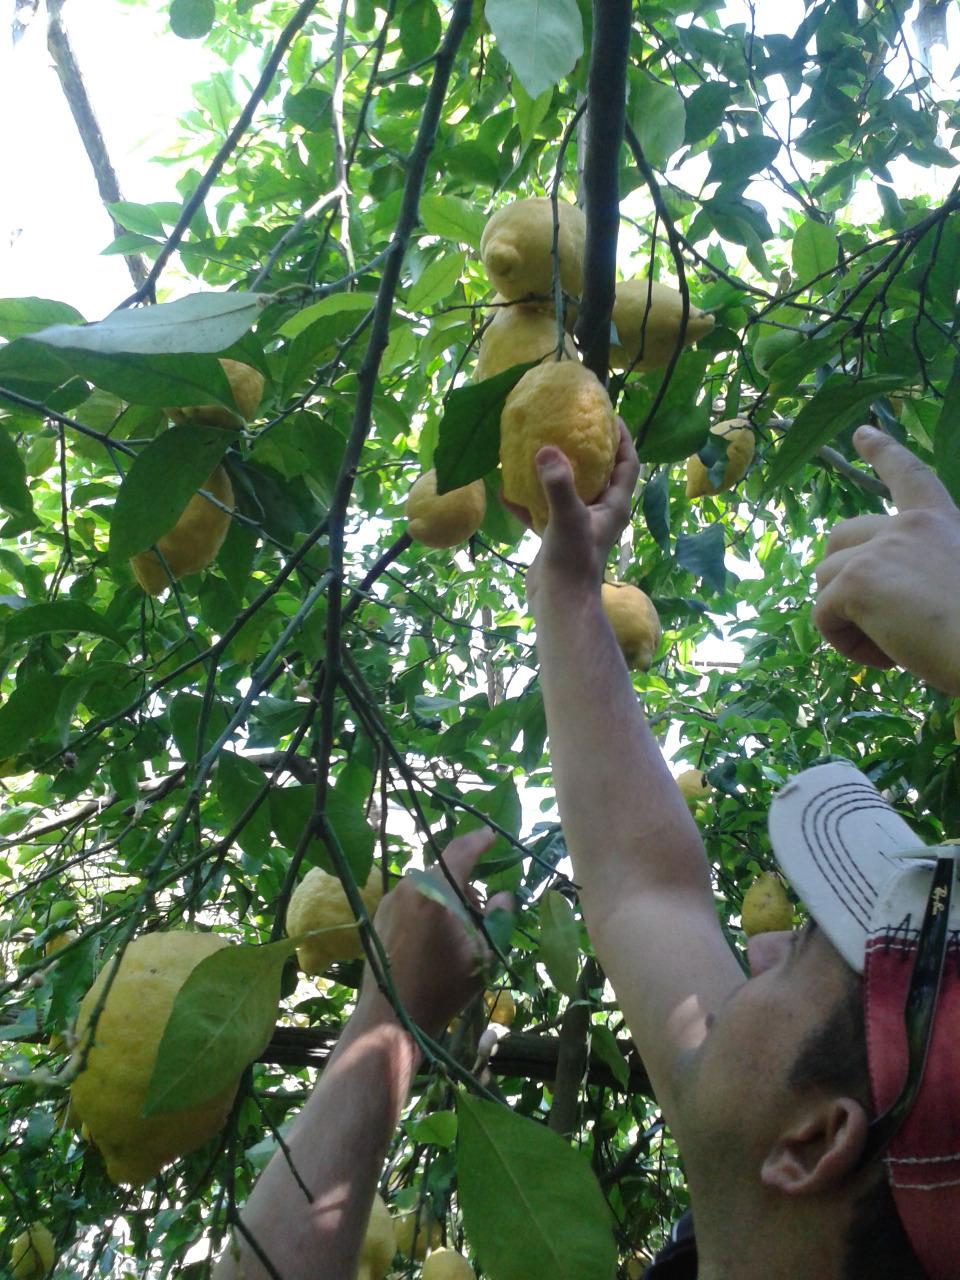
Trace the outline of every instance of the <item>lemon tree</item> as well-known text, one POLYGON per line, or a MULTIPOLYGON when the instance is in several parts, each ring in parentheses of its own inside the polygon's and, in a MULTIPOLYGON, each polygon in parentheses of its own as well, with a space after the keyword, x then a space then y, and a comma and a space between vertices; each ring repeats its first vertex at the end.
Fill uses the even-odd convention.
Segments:
MULTIPOLYGON (((108 200, 94 274, 122 264, 128 276, 105 303, 85 292, 73 234, 44 247, 64 287, 0 299, 0 1027, 2 1031, 0 1266, 67 1277, 199 1275, 226 1244, 229 1217, 275 1149, 352 1010, 361 971, 356 920, 390 879, 429 861, 454 828, 489 822, 499 835, 479 870, 485 888, 515 893, 519 918, 495 922, 505 966, 446 1035, 453 1068, 427 1060, 394 1142, 365 1275, 384 1275, 392 1242, 426 1254, 427 1274, 518 1280, 544 1268, 564 1280, 634 1275, 688 1199, 676 1150, 589 949, 556 811, 524 575, 539 543, 499 501, 499 492, 546 518, 530 463, 542 431, 581 455, 585 497, 607 482, 621 415, 642 459, 637 505, 606 579, 650 605, 624 620, 635 684, 703 833, 732 946, 742 947, 771 864, 764 820, 773 790, 792 772, 835 754, 858 762, 928 840, 960 835, 959 707, 901 675, 854 668, 823 646, 809 619, 813 564, 837 519, 884 510, 884 495, 853 457, 851 429, 870 420, 909 444, 959 497, 957 105, 939 47, 922 45, 893 0, 862 7, 812 0, 796 21, 791 6, 651 5, 614 52, 622 81, 589 82, 620 0, 334 2, 101 0, 96 38, 129 64, 197 55, 197 83, 162 123, 138 129, 153 178, 124 200, 87 124, 72 137, 108 200), (557 1034, 589 1011, 589 1058, 576 1082, 557 1079, 557 1034), (195 934, 211 954, 151 965, 130 985, 123 975, 160 941, 195 934), (111 990, 140 1029, 136 1050, 112 1050, 111 990), (114 1146, 144 1127, 158 1149, 136 1170, 114 1146), (156 23, 149 53, 124 46, 131 13, 156 23), (626 103, 623 137, 592 144, 591 121, 612 120, 626 103), (319 910, 296 927, 296 895, 320 883, 319 910), (474 1098, 478 1061, 505 1104, 474 1098)), ((73 189, 51 160, 68 226, 73 189)), ((777 895, 777 922, 803 908, 777 895)), ((65 5, 53 28, 84 20, 65 5)))

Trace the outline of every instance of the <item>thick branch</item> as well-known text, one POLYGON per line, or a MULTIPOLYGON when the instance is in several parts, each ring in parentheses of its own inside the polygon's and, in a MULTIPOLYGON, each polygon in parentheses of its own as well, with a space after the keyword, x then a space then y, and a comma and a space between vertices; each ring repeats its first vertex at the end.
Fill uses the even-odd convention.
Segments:
POLYGON ((593 0, 593 36, 587 98, 586 156, 583 177, 587 231, 584 260, 582 302, 575 331, 586 364, 605 385, 609 366, 610 321, 615 297, 616 260, 619 223, 619 163, 625 123, 626 67, 631 31, 631 0, 593 0))
POLYGON ((581 1086, 589 1061, 590 989, 600 978, 595 960, 587 960, 579 980, 576 998, 571 1001, 565 1013, 559 1034, 556 1079, 548 1124, 551 1129, 568 1138, 578 1129, 578 1115, 581 1086))

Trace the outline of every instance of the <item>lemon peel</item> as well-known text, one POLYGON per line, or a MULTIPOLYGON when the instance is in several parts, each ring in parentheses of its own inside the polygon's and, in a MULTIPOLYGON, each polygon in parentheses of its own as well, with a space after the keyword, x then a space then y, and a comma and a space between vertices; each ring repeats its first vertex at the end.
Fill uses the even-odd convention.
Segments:
POLYGON ((42 1223, 33 1223, 12 1242, 10 1258, 11 1271, 16 1280, 40 1280, 49 1273, 53 1266, 55 1251, 55 1240, 48 1228, 42 1223))
MULTIPOLYGON (((495 211, 487 223, 481 236, 480 253, 485 268, 498 293, 508 300, 524 299, 532 296, 552 297, 554 269, 553 242, 554 225, 551 199, 544 197, 536 197, 516 201, 495 211)), ((558 201, 558 251, 560 283, 564 293, 578 299, 582 290, 582 274, 586 224, 583 213, 575 206, 565 201, 558 201)))
POLYGON ((190 973, 203 959, 230 944, 216 935, 186 930, 146 933, 128 944, 117 967, 113 960, 102 970, 80 1004, 76 1028, 78 1064, 86 1053, 85 1065, 73 1081, 70 1094, 70 1111, 103 1155, 108 1175, 115 1182, 139 1186, 149 1180, 167 1163, 205 1144, 218 1133, 227 1119, 240 1078, 209 1100, 182 1109, 146 1117, 142 1115, 146 1092, 156 1064, 157 1053, 174 1000, 190 973), (114 969, 115 973, 95 1025, 93 1043, 89 1046, 89 1022, 114 969))
POLYGON ((584 502, 590 503, 602 493, 610 479, 619 442, 617 422, 607 391, 590 370, 574 360, 544 363, 525 373, 506 399, 501 417, 500 455, 504 498, 528 510, 535 530, 542 533, 548 518, 547 500, 535 467, 535 455, 544 445, 555 445, 564 452, 572 466, 576 491, 584 502))
MULTIPOLYGON (((500 307, 485 330, 481 338, 475 376, 477 382, 493 376, 512 366, 555 356, 557 348, 557 323, 552 311, 514 304, 500 307)), ((564 334, 564 357, 577 359, 576 349, 570 337, 564 334)))
MULTIPOLYGON (((666 285, 640 277, 617 284, 612 319, 617 331, 617 341, 611 343, 609 361, 612 368, 642 371, 663 367, 670 361, 679 339, 683 315, 682 298, 679 292, 666 285)), ((714 326, 714 317, 690 303, 683 341, 683 346, 689 346, 708 334, 714 326)))
POLYGON ((236 413, 222 405, 212 404, 171 408, 166 411, 174 422, 180 425, 192 423, 235 429, 241 428, 254 416, 262 398, 265 383, 263 375, 257 370, 246 364, 227 358, 220 358, 219 362, 227 377, 237 409, 236 413))
POLYGON ((719 436, 725 440, 727 460, 721 483, 715 485, 711 480, 708 470, 697 454, 693 455, 686 460, 686 498, 691 499, 703 496, 711 496, 735 487, 746 474, 754 457, 755 447, 754 433, 747 419, 734 418, 716 423, 710 429, 711 434, 719 436))
POLYGON ((432 1251, 423 1264, 421 1280, 475 1280, 475 1272, 466 1258, 455 1250, 443 1246, 432 1251))
POLYGON ((792 928, 794 912, 783 881, 775 872, 767 871, 758 874, 744 895, 741 911, 741 922, 743 930, 749 937, 763 933, 788 930, 792 928))
POLYGON ((438 496, 436 470, 431 468, 418 478, 409 491, 405 511, 408 521, 407 532, 413 540, 433 548, 447 548, 464 542, 476 532, 483 520, 486 509, 486 492, 483 480, 479 479, 468 485, 456 488, 438 496))
POLYGON ((650 666, 662 636, 661 624, 655 607, 647 594, 633 584, 605 582, 601 588, 601 603, 628 666, 635 670, 647 670, 650 666))
POLYGON ((420 1212, 418 1224, 416 1211, 412 1211, 394 1219, 394 1227, 398 1251, 407 1257, 422 1261, 430 1251, 438 1248, 442 1241, 442 1232, 440 1224, 425 1206, 420 1212))
MULTIPOLYGON (((362 943, 354 915, 340 880, 319 868, 311 868, 292 894, 287 910, 286 927, 288 936, 294 937, 319 928, 328 931, 306 939, 297 948, 298 961, 306 974, 321 974, 335 961, 356 959, 363 955, 362 943)), ((382 895, 382 879, 379 869, 375 865, 360 893, 369 917, 374 915, 382 895)))
POLYGON ((516 1004, 510 992, 503 990, 494 990, 486 989, 483 994, 484 1003, 488 1014, 489 1021, 507 1027, 512 1025, 516 1016, 516 1004))
MULTIPOLYGON (((190 499, 173 528, 158 539, 156 546, 166 561, 173 579, 177 580, 188 574, 199 572, 208 566, 217 555, 226 537, 231 521, 230 512, 222 510, 197 492, 190 499)), ((159 595, 169 584, 167 573, 153 549, 132 556, 130 563, 139 584, 149 595, 159 595)), ((224 466, 218 465, 202 486, 226 507, 233 508, 235 501, 233 487, 224 466)))
POLYGON ((360 1253, 359 1262, 358 1280, 382 1280, 397 1251, 397 1246, 393 1219, 385 1203, 379 1194, 375 1194, 360 1253))
POLYGON ((678 788, 683 797, 691 807, 695 807, 698 802, 708 797, 712 789, 703 772, 698 769, 689 769, 682 772, 676 779, 678 788))

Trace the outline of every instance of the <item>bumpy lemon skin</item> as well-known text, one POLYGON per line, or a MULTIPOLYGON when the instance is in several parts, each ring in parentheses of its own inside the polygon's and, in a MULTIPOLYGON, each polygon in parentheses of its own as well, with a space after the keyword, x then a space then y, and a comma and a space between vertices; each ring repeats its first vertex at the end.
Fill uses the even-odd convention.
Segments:
POLYGON ((692 499, 704 496, 712 496, 735 487, 747 473, 755 453, 755 439, 753 431, 747 419, 735 418, 714 424, 710 429, 711 433, 722 437, 726 443, 727 462, 721 482, 717 486, 712 483, 707 469, 697 454, 688 458, 686 464, 686 498, 692 499))
POLYGON ((467 1259, 453 1249, 441 1247, 432 1252, 424 1262, 420 1280, 476 1280, 475 1273, 467 1259))
MULTIPOLYGON (((535 197, 514 202, 495 211, 487 223, 481 238, 480 251, 483 264, 497 292, 509 300, 537 297, 549 299, 553 292, 553 214, 551 200, 545 197, 535 197)), ((563 292, 574 299, 581 296, 586 223, 583 213, 575 206, 563 201, 558 201, 558 248, 560 281, 563 292)))
POLYGON ((698 769, 689 769, 682 772, 676 779, 677 785, 682 795, 688 804, 692 807, 709 796, 711 788, 703 772, 698 769))
POLYGON ((516 1016, 516 1004, 510 992, 503 990, 496 990, 486 989, 483 995, 484 1003, 487 1010, 489 1021, 507 1027, 512 1025, 516 1016))
POLYGON ((794 909, 781 879, 775 872, 761 872, 753 881, 744 896, 741 911, 741 923, 744 932, 751 937, 763 933, 789 930, 793 927, 794 909))
POLYGON ((254 417, 263 395, 264 377, 257 370, 243 363, 226 358, 220 358, 219 362, 227 376, 238 412, 233 412, 224 406, 211 404, 173 408, 166 410, 172 421, 180 425, 192 423, 235 429, 241 428, 254 417))
POLYGON ((592 372, 575 361, 545 362, 526 373, 506 398, 501 417, 500 455, 504 498, 528 510, 535 530, 542 534, 548 519, 548 503, 534 464, 537 453, 544 445, 555 445, 563 451, 572 466, 576 491, 582 500, 589 504, 603 492, 610 480, 619 443, 617 420, 606 390, 592 372))
POLYGON ((464 542, 476 533, 482 523, 486 509, 486 492, 483 480, 479 479, 468 485, 456 488, 438 496, 436 471, 432 467, 416 480, 408 495, 405 511, 408 521, 407 532, 413 540, 432 548, 447 548, 464 542))
MULTIPOLYGON (((138 1186, 148 1181, 167 1163, 204 1145, 220 1131, 229 1113, 240 1078, 211 1099, 179 1110, 143 1117, 143 1104, 156 1061, 157 1052, 174 1000, 190 973, 203 959, 230 944, 216 935, 185 930, 143 934, 127 946, 98 1018, 85 1066, 71 1086, 71 1111, 103 1155, 108 1175, 115 1182, 138 1186)), ((81 1002, 76 1027, 78 1063, 89 1042, 88 1025, 113 968, 113 962, 103 969, 81 1002)))
MULTIPOLYGON (((480 382, 515 365, 554 357, 557 349, 557 324, 552 310, 538 309, 517 304, 499 307, 481 337, 475 379, 480 382)), ((577 359, 576 349, 571 338, 564 334, 564 357, 577 359)))
POLYGON ((650 667, 662 636, 661 624, 655 607, 649 596, 639 588, 631 584, 605 583, 601 586, 601 603, 629 668, 645 671, 650 667))
POLYGON ((55 1246, 54 1238, 48 1228, 42 1223, 33 1223, 12 1242, 10 1258, 11 1272, 16 1280, 42 1280, 51 1270, 54 1262, 55 1246))
MULTIPOLYGON (((304 972, 313 975, 323 973, 334 962, 359 958, 363 953, 362 943, 354 915, 340 880, 318 868, 311 868, 292 894, 287 912, 286 929, 288 936, 294 937, 315 929, 329 930, 307 939, 297 947, 298 960, 304 972)), ((374 866, 360 893, 369 917, 374 916, 382 895, 382 878, 378 867, 374 866)))
MULTIPOLYGON (((217 555, 226 537, 232 517, 199 494, 193 494, 174 527, 157 541, 157 546, 166 561, 173 578, 177 580, 188 574, 199 572, 208 566, 217 555)), ((132 556, 130 563, 138 583, 150 595, 159 595, 169 584, 168 575, 153 549, 132 556)), ((226 507, 231 508, 235 505, 234 491, 229 477, 223 466, 217 466, 202 486, 226 507)))
POLYGON ((422 1261, 429 1251, 436 1249, 441 1245, 442 1239, 441 1225, 426 1208, 421 1210, 418 1225, 416 1212, 412 1211, 394 1219, 394 1227, 398 1251, 406 1257, 422 1261))
MULTIPOLYGON (((612 368, 641 372, 665 366, 672 357, 681 331, 682 311, 682 298, 679 292, 663 284, 641 277, 616 284, 616 298, 612 316, 619 342, 611 343, 609 361, 612 368)), ((683 346, 689 346, 705 336, 714 326, 714 317, 691 304, 684 333, 683 346)))
POLYGON ((393 1219, 385 1203, 380 1196, 376 1193, 367 1225, 359 1260, 358 1280, 382 1280, 397 1251, 397 1245, 393 1219))

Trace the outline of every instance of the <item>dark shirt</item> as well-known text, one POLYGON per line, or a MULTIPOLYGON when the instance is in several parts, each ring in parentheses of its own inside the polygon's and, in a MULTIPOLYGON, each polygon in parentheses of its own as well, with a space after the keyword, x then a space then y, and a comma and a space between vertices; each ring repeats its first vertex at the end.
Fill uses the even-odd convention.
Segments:
POLYGON ((671 1230, 669 1241, 657 1254, 654 1260, 644 1274, 643 1280, 696 1280, 698 1268, 697 1252, 692 1215, 688 1209, 677 1221, 671 1230))

